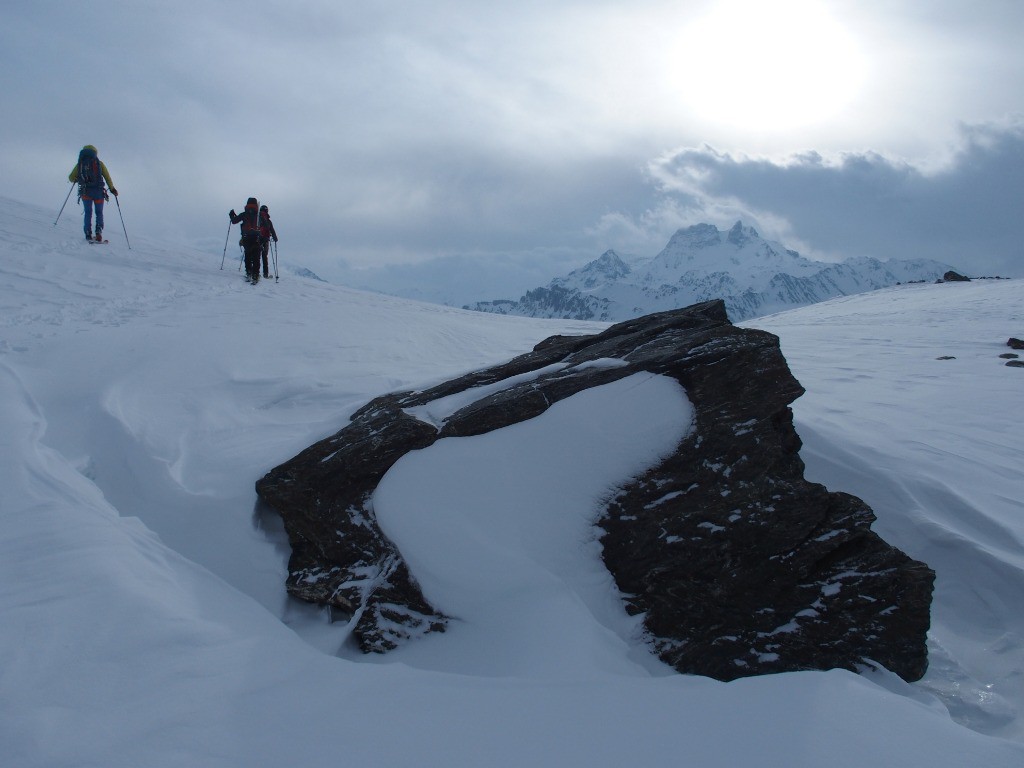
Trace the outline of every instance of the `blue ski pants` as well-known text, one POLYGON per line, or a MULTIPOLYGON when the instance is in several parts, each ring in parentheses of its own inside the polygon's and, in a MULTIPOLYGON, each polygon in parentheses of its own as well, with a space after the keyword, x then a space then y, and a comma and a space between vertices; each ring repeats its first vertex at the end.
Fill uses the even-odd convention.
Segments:
POLYGON ((93 207, 95 204, 96 232, 99 233, 104 227, 103 209, 104 205, 104 200, 94 200, 83 197, 81 201, 84 209, 84 231, 89 235, 92 231, 93 207))

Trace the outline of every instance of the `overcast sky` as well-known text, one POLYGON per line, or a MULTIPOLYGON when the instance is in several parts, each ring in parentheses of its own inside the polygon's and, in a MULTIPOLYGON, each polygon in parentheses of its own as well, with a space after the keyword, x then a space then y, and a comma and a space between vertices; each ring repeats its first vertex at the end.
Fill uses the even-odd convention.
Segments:
MULTIPOLYGON (((360 267, 457 256, 550 265, 552 277, 611 248, 652 257, 678 227, 706 221, 725 228, 738 219, 817 259, 856 256, 939 258, 976 274, 1024 275, 1020 213, 1024 192, 1024 2, 1016 0, 573 0, 346 2, 339 0, 228 3, 185 1, 38 2, 7 4, 0 32, 0 65, 4 74, 0 139, 6 195, 59 210, 79 147, 95 143, 114 178, 129 235, 152 235, 221 253, 228 230, 227 211, 253 194, 269 205, 281 237, 281 255, 331 277, 337 264, 360 267)), ((108 235, 120 228, 120 220, 108 218, 108 235)))

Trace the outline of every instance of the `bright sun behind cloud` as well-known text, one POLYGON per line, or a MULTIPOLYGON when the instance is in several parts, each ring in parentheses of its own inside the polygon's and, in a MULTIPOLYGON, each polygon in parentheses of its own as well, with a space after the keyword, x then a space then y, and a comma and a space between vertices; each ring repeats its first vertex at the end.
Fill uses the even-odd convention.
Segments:
POLYGON ((677 94, 689 110, 704 121, 727 128, 766 131, 779 131, 810 126, 839 116, 859 93, 866 75, 866 60, 853 34, 843 27, 818 0, 721 0, 707 13, 691 22, 684 30, 670 66, 676 74, 677 94))

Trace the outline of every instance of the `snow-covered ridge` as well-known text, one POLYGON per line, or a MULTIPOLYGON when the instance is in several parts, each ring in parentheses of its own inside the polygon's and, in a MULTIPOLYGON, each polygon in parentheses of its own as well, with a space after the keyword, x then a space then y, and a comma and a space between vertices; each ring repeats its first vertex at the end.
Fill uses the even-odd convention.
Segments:
MULTIPOLYGON (((460 393, 439 398, 424 405, 404 409, 406 413, 439 429, 450 416, 463 407, 497 392, 503 391, 523 382, 534 380, 546 374, 566 369, 566 364, 555 364, 524 374, 512 376, 492 384, 479 386, 460 393)), ((625 361, 609 358, 604 358, 572 366, 571 370, 582 370, 588 368, 615 368, 627 365, 625 361)))
POLYGON ((450 416, 463 407, 496 392, 502 391, 524 382, 533 380, 546 374, 562 370, 566 366, 560 363, 527 373, 507 378, 489 385, 482 386, 434 400, 424 405, 405 409, 406 413, 439 429, 450 416))
POLYGON ((811 260, 777 242, 764 240, 755 229, 738 222, 726 232, 710 224, 699 224, 677 231, 659 254, 649 259, 626 259, 611 250, 583 267, 527 293, 517 301, 478 302, 471 307, 481 311, 537 317, 556 317, 617 321, 717 298, 723 299, 734 322, 840 296, 851 295, 911 281, 933 281, 950 269, 948 265, 926 260, 884 262, 864 257, 849 259, 839 264, 811 260))
MULTIPOLYGON (((231 262, 220 271, 221 254, 188 250, 132 231, 131 252, 113 229, 108 247, 87 246, 74 218, 2 198, 0 221, 0 739, 5 764, 24 766, 267 768, 289 765, 485 765, 497 767, 668 765, 685 759, 706 768, 753 765, 807 768, 882 765, 1017 768, 1024 763, 1022 582, 1024 551, 1020 495, 1024 449, 1017 422, 1023 372, 1004 366, 1005 336, 1024 337, 1021 282, 909 286, 832 301, 756 321, 773 332, 807 393, 793 406, 810 476, 868 500, 886 537, 938 571, 930 675, 912 687, 884 674, 790 673, 726 684, 645 668, 617 633, 609 639, 576 603, 564 630, 589 653, 564 670, 536 666, 528 628, 506 616, 501 656, 516 661, 496 671, 488 648, 462 659, 438 636, 407 657, 352 657, 341 626, 283 599, 286 553, 274 519, 255 506, 254 481, 271 467, 344 424, 350 413, 381 392, 416 388, 506 360, 554 333, 594 332, 598 324, 492 316, 354 291, 290 275, 249 287, 231 262)), ((507 471, 490 482, 522 484, 524 466, 511 451, 507 471)), ((524 549, 500 553, 524 561, 524 549)))

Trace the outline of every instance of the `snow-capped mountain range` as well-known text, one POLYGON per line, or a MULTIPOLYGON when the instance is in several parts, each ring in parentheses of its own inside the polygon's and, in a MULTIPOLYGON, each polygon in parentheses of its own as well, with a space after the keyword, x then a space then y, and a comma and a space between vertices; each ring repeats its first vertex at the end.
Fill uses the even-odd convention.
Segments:
POLYGON ((518 300, 481 301, 467 308, 494 313, 538 317, 617 321, 717 298, 723 299, 734 322, 842 296, 860 293, 907 282, 936 280, 952 267, 935 261, 919 259, 883 261, 864 257, 833 263, 811 260, 777 242, 766 240, 753 228, 739 221, 726 232, 708 223, 678 230, 655 258, 624 258, 613 250, 565 276, 553 279, 548 286, 530 290, 518 300))

